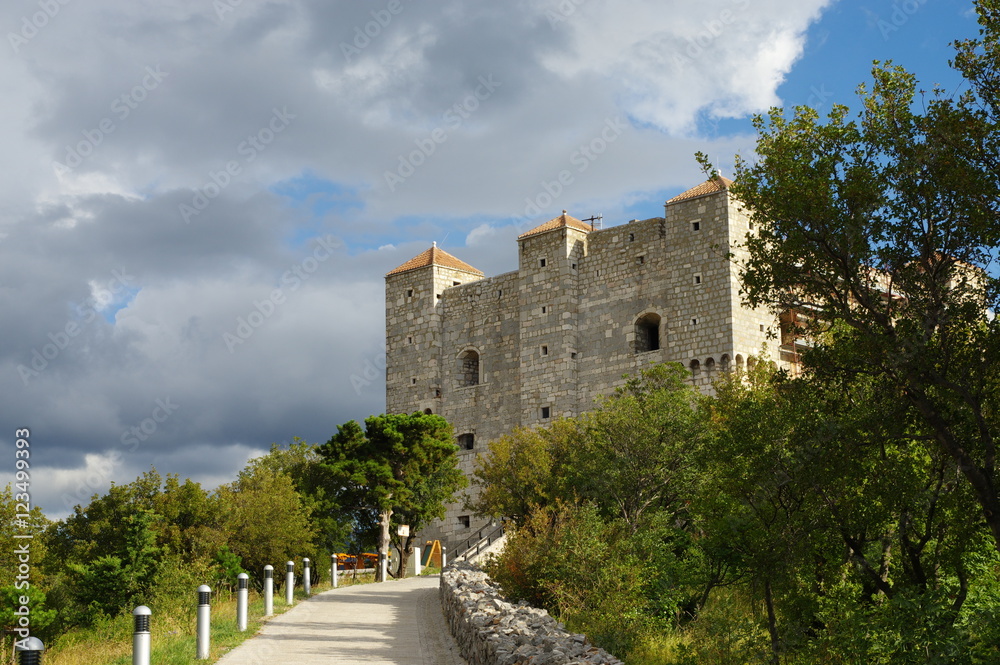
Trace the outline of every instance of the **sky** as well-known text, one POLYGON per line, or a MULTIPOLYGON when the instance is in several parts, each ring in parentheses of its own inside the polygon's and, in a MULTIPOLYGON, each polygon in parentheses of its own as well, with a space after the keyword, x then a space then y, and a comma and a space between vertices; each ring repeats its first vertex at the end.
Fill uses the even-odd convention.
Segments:
POLYGON ((0 486, 14 479, 17 430, 29 429, 31 500, 54 519, 152 468, 213 487, 232 480, 248 459, 296 437, 322 444, 344 422, 384 411, 384 274, 434 243, 491 276, 517 268, 516 235, 567 210, 580 219, 602 214, 605 227, 662 214, 663 201, 705 179, 692 155, 700 149, 730 176, 736 153, 752 158, 755 139, 750 117, 773 106, 809 105, 826 114, 836 102, 856 107, 855 88, 870 77, 872 60, 892 60, 915 73, 925 89, 961 90, 962 81, 948 66, 952 41, 978 32, 972 4, 951 0, 540 0, 415 2, 408 0, 9 0, 0 6, 0 126, 2 130, 0 197, 0 486))

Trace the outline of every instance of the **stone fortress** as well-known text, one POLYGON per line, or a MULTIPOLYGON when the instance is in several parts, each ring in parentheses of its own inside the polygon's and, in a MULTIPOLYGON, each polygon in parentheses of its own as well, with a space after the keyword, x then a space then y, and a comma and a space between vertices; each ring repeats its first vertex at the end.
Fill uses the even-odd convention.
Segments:
MULTIPOLYGON (((539 425, 592 410, 597 396, 608 393, 649 364, 678 361, 690 370, 692 383, 707 391, 715 373, 740 367, 767 347, 778 366, 793 367, 797 358, 796 341, 787 334, 776 345, 780 322, 768 311, 743 307, 738 282, 739 243, 754 230, 747 214, 729 192, 730 180, 717 176, 667 201, 663 216, 600 229, 564 213, 519 236, 519 270, 491 277, 435 246, 386 274, 386 413, 424 412, 441 415, 453 424, 460 450, 460 467, 470 477, 476 455, 486 450, 486 444, 518 427, 539 425)), ((441 541, 452 551, 485 524, 458 504, 451 506, 444 520, 420 535, 441 541)))

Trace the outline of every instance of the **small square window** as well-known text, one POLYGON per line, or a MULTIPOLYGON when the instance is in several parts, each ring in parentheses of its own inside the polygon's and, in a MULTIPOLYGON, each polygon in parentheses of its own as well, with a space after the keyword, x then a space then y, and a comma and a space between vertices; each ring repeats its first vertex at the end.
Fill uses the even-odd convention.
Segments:
POLYGON ((545 356, 548 355, 548 346, 546 345, 542 345, 541 348, 541 355, 545 356))
POLYGON ((698 319, 696 318, 692 318, 691 321, 691 325, 693 326, 697 326, 698 324, 698 319))
POLYGON ((467 433, 457 436, 459 447, 464 450, 474 450, 475 437, 473 433, 467 433))
POLYGON ((461 528, 470 528, 470 516, 466 515, 458 517, 459 524, 461 528))
POLYGON ((692 231, 699 231, 700 229, 700 222, 696 221, 691 223, 692 231))
POLYGON ((542 306, 541 311, 542 314, 546 314, 547 312, 547 306, 542 306))
POLYGON ((441 389, 439 388, 435 388, 435 398, 440 398, 441 396, 441 389))
POLYGON ((640 265, 644 264, 644 256, 641 255, 637 257, 637 263, 640 265))
POLYGON ((412 378, 411 379, 411 385, 416 385, 417 381, 418 380, 414 377, 412 378))
POLYGON ((696 285, 700 285, 702 282, 702 278, 700 274, 695 274, 693 277, 693 283, 696 285))
POLYGON ((461 282, 459 281, 453 281, 453 284, 451 285, 456 286, 461 285, 461 282))
POLYGON ((578 355, 577 352, 571 352, 571 359, 577 359, 578 355))
POLYGON ((407 344, 413 344, 413 338, 412 336, 408 336, 407 339, 407 344))
POLYGON ((575 270, 577 269, 577 265, 576 263, 572 263, 571 266, 572 269, 575 270))
POLYGON ((546 267, 547 263, 547 259, 546 258, 543 258, 539 259, 539 266, 542 267, 546 267))
POLYGON ((759 331, 761 332, 765 332, 765 328, 764 324, 759 324, 759 331))
POLYGON ((406 297, 409 298, 413 297, 414 292, 413 289, 407 289, 406 293, 406 297))
POLYGON ((629 242, 633 242, 635 238, 634 235, 634 233, 629 233, 629 234, 628 238, 629 242))
POLYGON ((547 407, 541 407, 541 418, 544 419, 549 419, 550 417, 550 407, 546 406, 547 407))
POLYGON ((441 300, 442 294, 436 294, 436 298, 441 300))
POLYGON ((753 231, 754 229, 754 225, 753 221, 750 221, 749 224, 749 230, 753 231))

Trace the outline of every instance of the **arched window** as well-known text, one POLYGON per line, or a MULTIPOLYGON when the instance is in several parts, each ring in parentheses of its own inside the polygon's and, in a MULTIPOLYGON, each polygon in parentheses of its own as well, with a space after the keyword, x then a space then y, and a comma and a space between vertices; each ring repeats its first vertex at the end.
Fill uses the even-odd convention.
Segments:
POLYGON ((720 367, 721 371, 725 372, 729 372, 731 368, 730 363, 730 358, 728 354, 724 354, 720 359, 720 367))
POLYGON ((715 363, 714 358, 709 357, 705 362, 705 370, 707 378, 710 380, 713 378, 713 374, 715 370, 715 363))
POLYGON ((423 413, 426 415, 431 415, 433 414, 432 409, 429 408, 425 408, 423 413))
POLYGON ((479 353, 472 349, 468 349, 459 356, 458 365, 458 382, 460 386, 473 386, 480 384, 480 360, 479 353))
POLYGON ((744 369, 744 360, 742 354, 736 354, 735 358, 736 368, 738 372, 744 369))
POLYGON ((693 379, 698 379, 700 376, 700 362, 696 359, 690 360, 689 368, 693 379))
POLYGON ((635 353, 641 353, 660 349, 660 332, 659 332, 661 317, 655 313, 647 313, 639 318, 635 324, 635 353))

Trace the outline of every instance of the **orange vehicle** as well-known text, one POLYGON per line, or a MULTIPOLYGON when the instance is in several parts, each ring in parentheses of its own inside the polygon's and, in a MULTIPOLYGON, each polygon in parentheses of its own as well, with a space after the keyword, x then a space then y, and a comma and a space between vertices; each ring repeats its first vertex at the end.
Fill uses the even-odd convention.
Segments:
POLYGON ((339 571, 372 568, 378 567, 378 555, 374 553, 363 553, 359 555, 339 553, 337 555, 337 567, 339 571))

